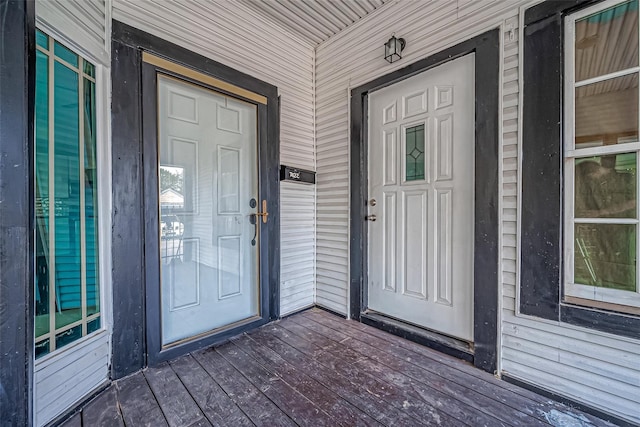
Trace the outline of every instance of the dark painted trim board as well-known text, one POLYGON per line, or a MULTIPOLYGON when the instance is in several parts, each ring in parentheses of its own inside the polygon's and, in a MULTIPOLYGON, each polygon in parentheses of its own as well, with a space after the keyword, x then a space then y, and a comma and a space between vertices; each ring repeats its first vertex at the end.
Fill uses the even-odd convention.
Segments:
POLYGON ((31 425, 33 402, 34 330, 34 222, 34 138, 35 76, 35 2, 19 0, 0 0, 0 415, 0 426, 31 425))
POLYGON ((543 2, 526 10, 523 46, 524 65, 523 70, 522 196, 520 283, 520 313, 530 315, 640 340, 640 317, 568 303, 563 298, 564 267, 563 250, 564 246, 563 175, 563 102, 564 52, 563 17, 569 13, 596 4, 598 0, 564 0, 543 2))
POLYGON ((493 374, 496 368, 498 323, 498 245, 499 239, 498 206, 499 83, 500 39, 499 30, 495 29, 485 33, 353 89, 351 93, 351 148, 350 181, 351 187, 350 204, 351 208, 350 219, 350 310, 352 318, 359 319, 367 307, 367 227, 365 219, 368 186, 367 179, 367 117, 368 93, 400 81, 459 57, 476 52, 475 77, 476 81, 475 124, 475 231, 474 272, 474 365, 493 374))
POLYGON ((205 57, 114 20, 112 42, 112 85, 113 231, 112 239, 114 320, 112 361, 112 378, 121 378, 150 364, 154 364, 203 347, 223 342, 230 337, 279 317, 279 267, 280 263, 279 182, 279 101, 276 87, 205 57), (160 344, 159 246, 157 197, 156 72, 173 73, 142 62, 142 52, 148 52, 267 97, 267 105, 258 105, 259 139, 259 156, 260 196, 268 201, 269 221, 266 227, 261 227, 260 250, 262 256, 260 268, 261 284, 261 315, 256 320, 163 350, 160 344))

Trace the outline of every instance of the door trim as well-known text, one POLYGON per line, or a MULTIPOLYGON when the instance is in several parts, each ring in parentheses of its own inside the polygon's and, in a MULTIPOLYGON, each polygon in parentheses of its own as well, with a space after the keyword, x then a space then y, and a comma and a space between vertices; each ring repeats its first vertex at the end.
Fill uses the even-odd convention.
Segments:
POLYGON ((194 350, 221 342, 234 335, 266 323, 279 317, 279 274, 280 254, 279 191, 279 101, 276 87, 232 68, 118 21, 113 21, 112 48, 112 85, 113 227, 112 236, 113 271, 113 301, 112 378, 117 379, 143 368, 194 350), (157 154, 157 134, 156 75, 158 71, 217 91, 257 105, 260 126, 258 135, 260 196, 268 201, 269 221, 266 225, 265 236, 260 243, 261 262, 260 315, 256 320, 248 320, 237 327, 224 329, 163 350, 160 339, 160 320, 159 289, 154 290, 159 282, 159 265, 155 265, 151 252, 158 249, 157 223, 159 214, 157 207, 157 166, 151 169, 149 160, 143 161, 145 156, 157 154), (157 66, 144 61, 145 56, 163 60, 157 66), (221 82, 220 87, 211 87, 212 81, 221 82), (179 74, 188 69, 187 77, 179 74))
POLYGON ((367 152, 368 142, 367 127, 368 93, 388 86, 445 63, 471 53, 476 52, 475 73, 475 159, 474 256, 474 363, 476 367, 492 373, 496 370, 497 360, 499 277, 499 220, 499 131, 500 33, 498 29, 494 29, 378 78, 351 91, 350 120, 351 149, 350 170, 350 314, 353 319, 359 320, 368 307, 368 266, 367 257, 368 245, 367 224, 364 218, 367 214, 368 182, 367 152))

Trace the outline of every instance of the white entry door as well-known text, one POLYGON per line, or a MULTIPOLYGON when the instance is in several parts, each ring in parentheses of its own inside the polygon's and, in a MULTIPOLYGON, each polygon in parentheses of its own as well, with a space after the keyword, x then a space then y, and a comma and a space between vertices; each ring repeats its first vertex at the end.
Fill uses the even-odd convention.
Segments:
POLYGON ((257 127, 257 110, 256 106, 189 83, 168 77, 158 76, 159 179, 161 287, 161 317, 163 346, 194 337, 259 315, 258 251, 259 245, 254 215, 261 206, 258 202, 257 127))
POLYGON ((474 78, 475 54, 470 54, 369 94, 369 198, 368 202, 369 268, 369 308, 392 317, 468 341, 473 341, 474 162, 474 115, 475 95, 474 78))

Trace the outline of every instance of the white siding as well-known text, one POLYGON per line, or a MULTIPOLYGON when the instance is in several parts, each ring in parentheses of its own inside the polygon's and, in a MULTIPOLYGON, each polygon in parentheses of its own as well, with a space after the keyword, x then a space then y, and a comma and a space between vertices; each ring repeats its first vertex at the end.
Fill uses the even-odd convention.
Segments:
POLYGON ((318 46, 316 54, 316 95, 317 193, 317 303, 344 314, 348 312, 349 188, 349 90, 485 31, 496 28, 509 16, 518 11, 518 2, 460 0, 439 2, 415 2, 402 0, 385 4, 357 23, 318 46), (383 58, 383 45, 394 32, 408 42, 401 61, 389 65, 383 58))
POLYGON ((110 54, 110 13, 105 0, 39 0, 36 4, 36 11, 39 22, 62 33, 76 45, 96 56, 103 64, 108 65, 110 54))
POLYGON ((500 217, 501 281, 501 366, 502 372, 636 422, 640 421, 640 346, 638 341, 605 334, 589 329, 527 317, 516 313, 519 143, 519 61, 521 50, 519 39, 519 9, 526 1, 484 1, 416 2, 400 0, 383 6, 364 19, 320 45, 316 51, 317 193, 317 303, 345 314, 348 310, 349 196, 349 89, 353 88, 500 25, 503 31, 501 114, 500 217), (392 32, 408 41, 402 60, 391 65, 382 58, 382 46, 392 32))
MULTIPOLYGON (((114 0, 113 18, 174 43, 277 86, 281 97, 281 124, 280 163, 306 169, 315 170, 314 122, 313 46, 287 32, 240 3, 221 0, 206 2, 187 1, 173 2, 166 1, 160 2, 114 0)), ((313 304, 315 240, 313 229, 315 214, 315 186, 283 184, 281 188, 281 314, 285 315, 297 309, 313 304)))
POLYGON ((73 343, 50 356, 46 356, 36 361, 34 371, 34 421, 37 426, 44 425, 84 398, 107 381, 109 376, 111 303, 110 292, 110 235, 104 231, 110 231, 110 201, 111 197, 110 178, 110 154, 108 140, 108 108, 110 101, 107 92, 110 61, 111 18, 108 0, 41 0, 36 2, 37 26, 97 65, 97 93, 100 180, 100 233, 101 269, 100 273, 101 293, 101 322, 106 330, 73 343))
POLYGON ((102 332, 85 340, 70 345, 59 353, 39 362, 34 374, 35 394, 35 412, 34 417, 35 425, 40 426, 44 425, 62 413, 76 403, 87 397, 92 391, 100 387, 107 379, 110 356, 109 351, 109 333, 102 332))

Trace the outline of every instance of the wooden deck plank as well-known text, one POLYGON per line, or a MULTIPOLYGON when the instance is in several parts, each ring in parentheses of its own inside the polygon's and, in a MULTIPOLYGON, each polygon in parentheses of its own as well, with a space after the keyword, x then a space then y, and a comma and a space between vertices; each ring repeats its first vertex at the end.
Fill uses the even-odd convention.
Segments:
POLYGON ((430 416, 423 418, 416 415, 402 400, 399 405, 390 401, 389 396, 397 394, 396 388, 379 381, 356 368, 344 368, 338 357, 331 354, 319 354, 316 360, 310 355, 297 350, 297 346, 306 347, 303 339, 287 332, 285 329, 273 326, 268 326, 249 336, 257 340, 262 339, 264 344, 282 354, 283 348, 276 342, 280 341, 295 351, 288 351, 286 359, 298 363, 300 368, 317 380, 329 387, 340 386, 336 390, 340 395, 380 422, 386 425, 401 425, 414 426, 419 424, 428 425, 440 425, 441 421, 448 425, 455 425, 455 421, 445 414, 441 414, 434 409, 430 416), (278 340, 264 341, 264 335, 270 335, 278 340), (330 360, 325 364, 325 358, 330 360))
POLYGON ((251 383, 225 359, 212 348, 192 354, 200 364, 228 395, 257 426, 292 426, 296 425, 288 416, 251 383))
MULTIPOLYGON (((421 382, 415 381, 399 371, 395 371, 365 356, 345 347, 331 347, 332 340, 297 323, 292 319, 287 319, 279 324, 291 332, 322 346, 338 357, 347 352, 356 354, 355 359, 350 368, 358 367, 376 380, 387 385, 385 398, 398 405, 404 405, 420 419, 434 416, 434 408, 438 408, 438 412, 447 414, 453 418, 459 423, 475 426, 491 427, 495 426, 506 427, 512 426, 511 423, 502 421, 473 407, 467 405, 421 382)), ((345 366, 340 369, 350 369, 345 366)))
POLYGON ((115 386, 111 385, 88 404, 82 411, 82 421, 84 426, 124 427, 124 422, 119 407, 117 398, 117 394, 115 386))
MULTIPOLYGON (((543 417, 537 419, 505 404, 477 392, 472 388, 468 388, 451 381, 447 378, 433 373, 411 362, 410 356, 403 354, 391 354, 364 341, 360 341, 314 321, 308 317, 298 316, 294 321, 299 325, 333 340, 339 340, 344 345, 391 370, 401 373, 430 387, 438 392, 442 392, 466 405, 493 416, 508 424, 515 426, 549 425, 543 417)), ((473 381, 482 382, 478 379, 473 381)))
POLYGON ((62 424, 62 427, 82 427, 82 416, 80 412, 77 412, 68 419, 62 424))
POLYGON ((216 350, 254 385, 258 388, 296 423, 300 425, 331 426, 338 424, 337 420, 320 408, 316 404, 287 384, 278 376, 270 372, 239 348, 232 345, 223 345, 216 350))
POLYGON ((176 374, 166 362, 155 367, 149 368, 144 372, 144 375, 170 427, 178 427, 194 425, 209 425, 199 407, 188 392, 176 374))
POLYGON ((525 427, 557 425, 557 420, 547 420, 548 414, 561 416, 575 425, 608 426, 612 424, 499 380, 467 363, 363 324, 339 318, 315 308, 231 339, 228 343, 188 355, 117 381, 64 423, 65 427, 98 426, 183 426, 187 427, 236 426, 242 427, 261 426, 327 425, 344 426, 416 426, 420 425, 525 427))
POLYGON ((168 426, 167 422, 142 372, 139 372, 131 376, 116 382, 117 397, 121 410, 125 425, 130 426, 142 426, 157 427, 168 426))
MULTIPOLYGON (((576 411, 558 402, 517 386, 498 379, 468 363, 380 330, 358 322, 344 319, 320 309, 312 309, 301 313, 301 315, 356 339, 370 344, 391 354, 411 360, 415 364, 461 385, 473 388, 477 392, 518 410, 530 416, 546 421, 545 415, 555 410, 565 413, 569 410, 575 413, 576 411)), ((580 415, 596 426, 612 426, 614 425, 592 415, 579 411, 580 415)))
POLYGON ((232 340, 232 343, 240 348, 246 353, 258 361, 270 371, 281 378, 288 384, 335 418, 338 423, 349 426, 381 426, 378 422, 336 394, 332 392, 323 385, 309 376, 301 370, 297 369, 274 351, 258 344, 245 335, 232 340))
POLYGON ((189 355, 187 355, 169 362, 171 367, 178 376, 209 421, 215 426, 242 427, 249 427, 254 425, 250 420, 225 392, 193 358, 189 355))

